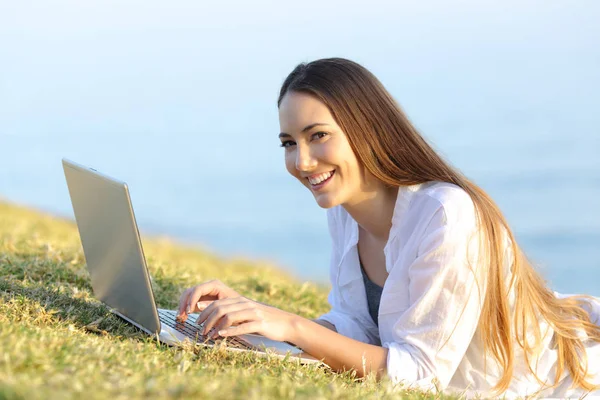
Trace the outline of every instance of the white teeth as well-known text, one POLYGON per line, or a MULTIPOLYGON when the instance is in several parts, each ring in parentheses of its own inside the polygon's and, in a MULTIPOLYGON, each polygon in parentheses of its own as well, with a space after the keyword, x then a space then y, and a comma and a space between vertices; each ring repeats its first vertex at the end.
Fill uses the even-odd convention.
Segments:
POLYGON ((319 175, 316 177, 312 178, 308 178, 309 182, 313 185, 316 185, 324 181, 329 178, 332 174, 332 172, 328 172, 319 175))

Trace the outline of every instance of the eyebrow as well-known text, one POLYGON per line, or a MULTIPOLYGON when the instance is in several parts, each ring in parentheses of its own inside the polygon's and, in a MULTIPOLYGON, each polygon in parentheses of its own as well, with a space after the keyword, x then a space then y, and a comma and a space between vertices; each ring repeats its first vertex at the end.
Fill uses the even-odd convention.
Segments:
MULTIPOLYGON (((322 123, 313 123, 303 128, 301 132, 304 133, 317 126, 325 125, 329 125, 330 124, 322 123)), ((283 132, 281 132, 278 137, 280 138, 287 137, 291 137, 291 135, 287 133, 283 132)))

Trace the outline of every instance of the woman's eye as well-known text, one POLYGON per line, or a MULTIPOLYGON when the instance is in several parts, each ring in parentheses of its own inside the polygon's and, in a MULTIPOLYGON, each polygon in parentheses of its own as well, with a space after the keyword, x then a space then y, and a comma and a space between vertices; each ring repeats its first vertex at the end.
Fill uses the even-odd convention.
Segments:
MULTIPOLYGON (((317 132, 312 135, 311 134, 311 139, 320 139, 328 135, 326 132, 320 132, 322 131, 318 132, 317 132)), ((286 148, 295 145, 295 142, 289 140, 287 141, 283 141, 280 146, 286 148)))
POLYGON ((281 143, 280 147, 284 147, 285 148, 289 147, 295 143, 292 141, 285 141, 281 143))
POLYGON ((325 132, 316 132, 316 133, 311 136, 318 138, 316 139, 319 139, 327 135, 327 133, 325 132))

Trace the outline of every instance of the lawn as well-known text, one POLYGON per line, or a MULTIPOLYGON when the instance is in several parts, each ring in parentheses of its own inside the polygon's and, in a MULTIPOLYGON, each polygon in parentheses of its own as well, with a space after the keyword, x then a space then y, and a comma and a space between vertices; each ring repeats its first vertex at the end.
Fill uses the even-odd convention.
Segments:
MULTIPOLYGON (((251 353, 235 354, 218 348, 206 349, 196 347, 172 348, 164 345, 110 313, 93 295, 76 226, 73 222, 0 201, 0 399, 139 398, 148 397, 187 398, 241 398, 245 399, 294 398, 360 399, 365 398, 427 398, 418 392, 400 390, 388 381, 376 382, 370 377, 359 381, 351 371, 340 374, 314 366, 302 366, 295 362, 257 356, 251 353)), ((159 307, 175 309, 182 289, 216 277, 246 296, 313 319, 328 310, 326 298, 328 288, 308 282, 300 282, 274 266, 248 260, 229 259, 197 247, 184 246, 161 237, 144 239, 143 244, 153 282, 153 288, 159 307)))

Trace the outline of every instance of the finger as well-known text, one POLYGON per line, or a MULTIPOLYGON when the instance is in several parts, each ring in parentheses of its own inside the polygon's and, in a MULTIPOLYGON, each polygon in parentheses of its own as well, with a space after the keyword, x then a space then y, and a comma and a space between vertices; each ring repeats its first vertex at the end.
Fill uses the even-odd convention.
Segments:
POLYGON ((184 291, 181 295, 179 301, 178 310, 178 314, 180 314, 182 313, 184 309, 184 305, 187 301, 187 298, 190 291, 190 288, 189 288, 185 290, 184 291))
POLYGON ((244 303, 233 303, 235 304, 221 305, 213 309, 213 311, 207 318, 204 323, 204 328, 203 332, 205 334, 211 330, 223 319, 227 320, 227 326, 231 325, 232 323, 230 314, 237 312, 241 310, 245 310, 249 309, 248 304, 244 303))
POLYGON ((213 300, 217 299, 220 291, 220 281, 213 280, 198 285, 194 287, 189 296, 187 302, 186 308, 189 307, 189 309, 195 308, 195 304, 199 301, 204 300, 213 300))
POLYGON ((206 301, 201 301, 197 302, 195 306, 192 311, 193 312, 201 312, 205 309, 212 303, 215 301, 213 300, 208 300, 206 301))
MULTIPOLYGON (((226 298, 228 299, 223 299, 211 301, 207 301, 208 304, 200 313, 196 320, 196 324, 200 324, 205 322, 205 321, 215 308, 216 307, 236 303, 242 301, 241 298, 226 298)), ((203 302, 197 302, 200 303, 205 303, 203 302)))
POLYGON ((213 329, 215 337, 220 330, 226 330, 231 327, 245 323, 254 321, 263 322, 257 315, 256 310, 252 308, 241 308, 236 311, 229 312, 217 321, 213 329))
POLYGON ((261 334, 262 325, 262 321, 251 321, 235 326, 231 326, 227 328, 219 329, 217 333, 223 337, 236 336, 244 334, 252 333, 256 333, 261 334))
POLYGON ((205 322, 208 318, 214 311, 217 307, 226 306, 232 304, 238 303, 241 301, 240 298, 230 298, 226 299, 216 300, 212 302, 201 312, 196 321, 196 324, 201 325, 203 322, 207 326, 205 322))
POLYGON ((179 305, 178 310, 178 316, 183 314, 185 310, 188 298, 192 288, 187 288, 180 297, 179 305))

